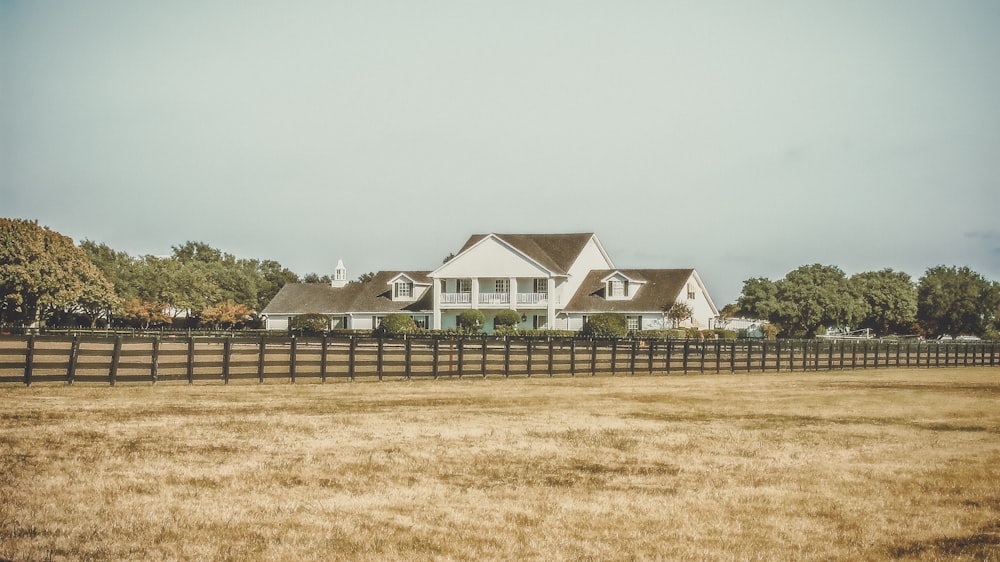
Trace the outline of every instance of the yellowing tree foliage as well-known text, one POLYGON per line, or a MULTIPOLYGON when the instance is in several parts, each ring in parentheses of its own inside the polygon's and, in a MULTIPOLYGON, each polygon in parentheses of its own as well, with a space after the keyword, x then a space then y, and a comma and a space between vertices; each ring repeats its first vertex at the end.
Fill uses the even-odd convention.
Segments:
POLYGON ((42 322, 55 312, 74 310, 86 313, 94 321, 97 317, 111 312, 119 304, 112 285, 89 259, 84 251, 74 245, 70 238, 39 225, 34 221, 0 218, 0 323, 32 325, 42 322))

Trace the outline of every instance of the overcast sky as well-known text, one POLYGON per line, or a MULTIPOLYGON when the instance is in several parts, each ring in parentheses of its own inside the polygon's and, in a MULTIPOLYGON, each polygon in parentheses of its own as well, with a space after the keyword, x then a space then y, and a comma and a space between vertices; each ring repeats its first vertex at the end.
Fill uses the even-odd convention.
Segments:
POLYGON ((136 255, 162 255, 188 240, 203 241, 240 257, 277 260, 297 273, 330 273, 341 257, 351 277, 379 269, 434 269, 474 232, 596 232, 618 267, 697 268, 719 306, 737 299, 744 279, 763 275, 776 280, 801 264, 839 265, 847 274, 893 267, 918 278, 932 265, 964 265, 1000 281, 1000 1, 798 1, 455 1, 137 2, 0 0, 0 217, 33 219, 78 241, 90 239, 136 255))

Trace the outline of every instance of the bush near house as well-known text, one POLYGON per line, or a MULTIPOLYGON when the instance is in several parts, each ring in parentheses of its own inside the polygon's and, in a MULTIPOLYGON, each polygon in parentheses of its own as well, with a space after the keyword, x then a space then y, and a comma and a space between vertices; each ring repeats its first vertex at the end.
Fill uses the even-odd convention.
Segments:
POLYGON ((293 317, 290 322, 290 327, 293 332, 297 332, 303 335, 321 335, 330 329, 330 317, 320 314, 306 314, 293 317))
POLYGON ((590 316, 582 331, 583 335, 594 337, 623 337, 628 334, 627 323, 624 315, 617 313, 601 313, 590 316))
POLYGON ((382 321, 379 327, 375 332, 378 335, 398 335, 412 333, 417 331, 417 327, 412 317, 406 314, 395 313, 387 315, 382 321))
POLYGON ((481 311, 473 309, 465 310, 458 314, 457 319, 458 327, 463 331, 469 333, 475 333, 480 332, 485 321, 485 316, 481 311))
POLYGON ((515 327, 521 320, 521 315, 513 310, 507 309, 505 310, 501 310, 496 313, 494 317, 494 326, 497 327, 506 326, 515 327))

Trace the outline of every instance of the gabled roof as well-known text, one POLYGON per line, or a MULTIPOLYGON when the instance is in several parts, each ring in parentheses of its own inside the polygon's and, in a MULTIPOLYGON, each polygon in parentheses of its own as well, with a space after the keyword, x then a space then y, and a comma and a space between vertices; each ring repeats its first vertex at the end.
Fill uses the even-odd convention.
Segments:
POLYGON ((475 234, 470 237, 458 253, 461 254, 487 237, 492 236, 513 247, 547 269, 557 274, 567 274, 569 270, 589 241, 594 237, 594 233, 550 234, 497 234, 475 234))
POLYGON ((427 312, 432 310, 433 295, 431 290, 425 290, 417 301, 392 301, 391 296, 391 288, 387 283, 402 274, 421 285, 430 285, 431 281, 426 271, 411 272, 387 271, 379 271, 370 281, 362 283, 352 282, 341 288, 336 288, 326 284, 286 284, 261 313, 265 315, 282 314, 343 314, 359 312, 381 313, 404 312, 427 312))
POLYGON ((659 312, 663 306, 672 304, 685 288, 686 284, 694 273, 695 269, 619 269, 617 270, 594 270, 588 273, 577 292, 563 310, 567 312, 659 312), (606 299, 604 293, 606 289, 605 279, 616 271, 630 278, 645 281, 631 299, 606 299))

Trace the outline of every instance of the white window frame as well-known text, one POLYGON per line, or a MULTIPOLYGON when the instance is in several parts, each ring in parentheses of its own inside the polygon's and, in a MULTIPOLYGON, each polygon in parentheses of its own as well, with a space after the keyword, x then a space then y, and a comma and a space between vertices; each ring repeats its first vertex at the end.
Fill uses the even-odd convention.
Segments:
POLYGON ((607 288, 608 298, 615 298, 619 299, 628 297, 628 283, 626 280, 618 279, 609 279, 607 288))
POLYGON ((456 293, 472 293, 472 279, 456 279, 456 293))
POLYGON ((642 327, 642 315, 626 315, 626 327, 628 331, 633 332, 637 331, 641 331, 642 327))
POLYGON ((402 280, 398 280, 393 285, 393 299, 409 300, 413 298, 413 282, 402 280))
POLYGON ((533 281, 533 285, 534 293, 543 294, 548 294, 548 278, 535 278, 533 281))
POLYGON ((510 279, 497 279, 494 284, 495 292, 498 294, 509 294, 510 290, 510 279))

